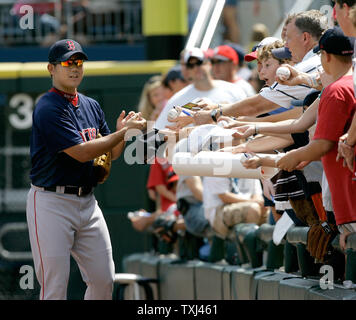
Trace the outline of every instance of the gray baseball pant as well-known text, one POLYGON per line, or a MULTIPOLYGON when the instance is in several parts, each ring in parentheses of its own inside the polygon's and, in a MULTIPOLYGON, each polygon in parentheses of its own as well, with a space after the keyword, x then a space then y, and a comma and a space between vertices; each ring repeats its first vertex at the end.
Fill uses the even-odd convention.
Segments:
POLYGON ((32 185, 28 195, 26 213, 30 240, 36 275, 41 287, 40 299, 45 300, 49 299, 60 300, 67 298, 67 290, 70 268, 70 254, 78 264, 83 279, 87 285, 84 300, 111 300, 115 270, 112 254, 112 249, 108 229, 101 210, 98 205, 93 193, 82 197, 74 195, 45 191, 41 188, 32 185))

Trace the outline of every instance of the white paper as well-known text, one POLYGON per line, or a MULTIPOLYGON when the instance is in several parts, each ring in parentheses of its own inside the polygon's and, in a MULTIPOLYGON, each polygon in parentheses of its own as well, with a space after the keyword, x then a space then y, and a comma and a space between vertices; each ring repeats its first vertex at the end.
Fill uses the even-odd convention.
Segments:
POLYGON ((276 223, 273 233, 273 241, 275 245, 279 245, 287 232, 294 224, 293 220, 290 218, 286 211, 285 210, 281 217, 276 223))

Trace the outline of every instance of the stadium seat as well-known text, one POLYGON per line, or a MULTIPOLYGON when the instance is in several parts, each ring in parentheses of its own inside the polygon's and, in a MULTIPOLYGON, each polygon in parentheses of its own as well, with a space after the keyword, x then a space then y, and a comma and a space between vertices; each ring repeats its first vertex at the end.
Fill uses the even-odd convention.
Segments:
POLYGON ((347 280, 352 280, 355 284, 356 282, 356 233, 352 233, 347 239, 346 252, 347 256, 346 269, 346 276, 345 276, 347 280))
MULTIPOLYGON (((160 261, 161 260, 159 256, 155 255, 146 255, 148 256, 144 256, 141 260, 141 275, 144 277, 154 279, 158 279, 158 270, 160 261)), ((153 297, 154 300, 159 300, 159 289, 158 280, 156 281, 158 282, 152 282, 150 285, 152 289, 153 297)))
POLYGON ((223 271, 226 266, 221 264, 205 263, 200 263, 195 266, 195 277, 196 299, 199 300, 223 300, 223 283, 222 285, 223 277, 223 271))
POLYGON ((315 276, 319 275, 319 272, 321 265, 320 263, 315 263, 314 258, 310 256, 309 252, 306 249, 307 240, 307 236, 309 228, 307 227, 293 227, 288 230, 287 235, 287 239, 289 243, 295 245, 297 252, 298 262, 299 268, 303 277, 311 276, 315 276))
POLYGON ((157 282, 157 279, 147 278, 141 276, 141 275, 130 273, 115 273, 114 284, 118 284, 117 289, 116 298, 119 300, 124 300, 125 298, 131 300, 141 300, 142 298, 140 287, 144 290, 144 296, 146 300, 153 300, 153 292, 150 283, 154 283, 157 282), (128 288, 129 290, 125 290, 128 288))
POLYGON ((312 288, 308 291, 307 296, 307 300, 356 300, 356 294, 355 290, 346 289, 337 287, 335 287, 332 289, 322 289, 319 287, 315 287, 317 288, 312 288))
POLYGON ((194 269, 196 265, 204 263, 196 260, 192 260, 187 262, 183 262, 180 260, 175 260, 163 259, 159 265, 159 279, 160 295, 160 299, 165 300, 192 300, 196 299, 195 288, 194 273, 194 269))
POLYGON ((279 294, 279 289, 280 281, 285 279, 297 277, 299 276, 280 272, 276 272, 274 273, 266 276, 259 279, 258 283, 257 292, 257 300, 278 300, 280 299, 279 294))
POLYGON ((256 300, 257 282, 261 277, 273 274, 271 271, 267 271, 264 267, 258 268, 246 268, 240 267, 235 270, 231 270, 231 292, 232 300, 256 300))
POLYGON ((259 227, 255 224, 251 223, 242 223, 235 226, 234 231, 235 229, 236 239, 240 245, 241 243, 245 253, 250 263, 252 268, 257 268, 262 266, 263 262, 263 249, 258 244, 257 240, 256 231, 259 227))
POLYGON ((135 253, 124 257, 122 263, 124 272, 129 273, 140 274, 141 272, 141 259, 148 255, 148 253, 135 253))
POLYGON ((298 277, 289 278, 280 280, 279 289, 279 300, 308 300, 308 292, 311 288, 315 288, 320 287, 319 280, 310 279, 306 279, 298 277))
POLYGON ((284 254, 284 246, 283 241, 279 246, 275 245, 273 241, 273 237, 274 225, 266 224, 262 224, 256 231, 256 235, 264 249, 267 251, 266 267, 268 270, 272 270, 277 269, 283 266, 284 254))
POLYGON ((232 298, 232 292, 231 288, 232 282, 231 278, 232 279, 231 275, 232 271, 236 270, 239 267, 230 265, 225 267, 224 268, 222 271, 222 296, 223 300, 231 300, 232 298))

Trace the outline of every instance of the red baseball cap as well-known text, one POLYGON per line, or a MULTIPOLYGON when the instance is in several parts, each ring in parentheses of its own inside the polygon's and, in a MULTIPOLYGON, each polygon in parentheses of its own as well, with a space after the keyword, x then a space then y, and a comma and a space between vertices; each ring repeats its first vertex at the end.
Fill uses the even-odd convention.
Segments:
POLYGON ((223 45, 216 47, 214 50, 213 58, 219 59, 225 61, 231 61, 236 65, 238 64, 239 60, 238 56, 235 50, 231 47, 227 45, 223 45))
POLYGON ((179 177, 173 170, 172 168, 171 171, 170 169, 167 177, 167 184, 169 184, 179 180, 179 177))

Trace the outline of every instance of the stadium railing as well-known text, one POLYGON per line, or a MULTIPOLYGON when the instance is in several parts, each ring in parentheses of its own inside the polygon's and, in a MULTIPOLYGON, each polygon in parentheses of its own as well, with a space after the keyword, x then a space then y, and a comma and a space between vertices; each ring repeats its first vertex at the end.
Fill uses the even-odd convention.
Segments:
POLYGON ((90 1, 87 7, 81 6, 78 0, 67 0, 62 8, 60 0, 39 1, 33 1, 26 7, 20 2, 13 0, 2 0, 0 3, 0 19, 1 23, 0 34, 0 45, 44 45, 50 41, 54 37, 69 38, 80 39, 83 43, 86 41, 90 43, 103 42, 120 42, 127 43, 138 42, 143 40, 141 19, 142 13, 140 0, 106 0, 103 6, 103 1, 95 0, 90 1))

